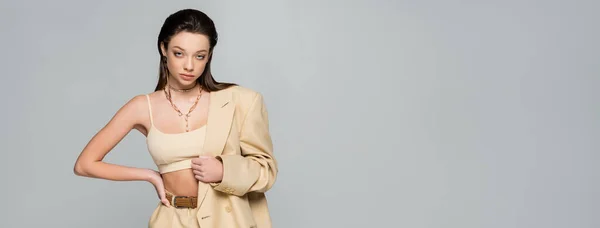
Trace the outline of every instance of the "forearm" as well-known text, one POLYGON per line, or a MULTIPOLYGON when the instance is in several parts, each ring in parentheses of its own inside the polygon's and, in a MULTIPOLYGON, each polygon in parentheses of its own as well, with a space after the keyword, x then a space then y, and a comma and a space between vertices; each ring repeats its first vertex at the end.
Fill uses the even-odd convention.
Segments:
POLYGON ((96 161, 94 162, 90 162, 86 164, 82 164, 75 167, 75 174, 82 176, 109 180, 116 181, 149 181, 151 177, 152 171, 148 169, 142 168, 138 168, 112 164, 100 161, 96 161))
POLYGON ((214 183, 212 184, 215 189, 230 194, 241 196, 249 192, 267 192, 273 185, 277 176, 278 170, 276 161, 271 156, 262 156, 259 158, 254 156, 230 155, 221 155, 217 157, 223 162, 224 173, 223 180, 219 183, 214 183))

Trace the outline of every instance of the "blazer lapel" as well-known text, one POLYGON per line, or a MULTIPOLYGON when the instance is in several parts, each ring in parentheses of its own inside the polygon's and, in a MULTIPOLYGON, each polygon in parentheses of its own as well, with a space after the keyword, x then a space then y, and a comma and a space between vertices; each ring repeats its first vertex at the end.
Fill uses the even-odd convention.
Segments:
MULTIPOLYGON (((220 90, 222 91, 210 92, 210 100, 208 114, 208 119, 206 125, 206 132, 202 155, 215 156, 220 155, 222 152, 230 131, 235 109, 235 105, 231 100, 231 93, 227 90, 220 90)), ((198 206, 201 205, 205 197, 207 190, 211 187, 207 183, 199 182, 198 191, 198 206)))
POLYGON ((215 156, 221 154, 230 131, 234 112, 234 104, 231 103, 231 94, 227 91, 219 91, 211 93, 210 100, 208 113, 208 117, 206 125, 206 135, 202 154, 215 156))

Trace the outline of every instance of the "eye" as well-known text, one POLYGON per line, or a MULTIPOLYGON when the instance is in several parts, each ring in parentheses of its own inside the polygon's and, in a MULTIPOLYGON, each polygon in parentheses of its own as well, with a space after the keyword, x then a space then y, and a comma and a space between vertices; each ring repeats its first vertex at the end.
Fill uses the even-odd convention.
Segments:
POLYGON ((197 59, 201 60, 205 58, 205 56, 204 55, 200 55, 196 57, 198 58, 197 59))
POLYGON ((178 57, 182 55, 182 53, 180 52, 174 52, 173 54, 178 57))

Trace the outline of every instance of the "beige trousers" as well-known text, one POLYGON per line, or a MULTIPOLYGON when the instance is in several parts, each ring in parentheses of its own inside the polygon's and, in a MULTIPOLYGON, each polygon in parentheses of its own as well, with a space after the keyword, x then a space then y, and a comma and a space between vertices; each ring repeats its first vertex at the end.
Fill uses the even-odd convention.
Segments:
POLYGON ((152 214, 148 223, 148 228, 200 228, 196 215, 198 210, 198 208, 191 209, 187 208, 180 208, 168 207, 159 202, 159 204, 156 208, 152 214))

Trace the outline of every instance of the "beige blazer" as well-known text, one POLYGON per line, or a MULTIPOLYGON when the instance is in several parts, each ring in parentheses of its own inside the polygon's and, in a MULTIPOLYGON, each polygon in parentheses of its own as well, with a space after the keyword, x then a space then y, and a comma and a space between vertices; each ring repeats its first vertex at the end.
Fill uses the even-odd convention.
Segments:
POLYGON ((223 180, 219 184, 199 182, 198 197, 198 209, 197 218, 202 228, 238 228, 272 228, 271 219, 265 194, 273 185, 276 179, 278 171, 277 163, 273 155, 273 147, 269 130, 269 123, 267 111, 261 94, 250 89, 239 86, 235 86, 220 91, 212 92, 210 97, 204 154, 215 156, 223 162, 224 172, 223 180))

